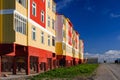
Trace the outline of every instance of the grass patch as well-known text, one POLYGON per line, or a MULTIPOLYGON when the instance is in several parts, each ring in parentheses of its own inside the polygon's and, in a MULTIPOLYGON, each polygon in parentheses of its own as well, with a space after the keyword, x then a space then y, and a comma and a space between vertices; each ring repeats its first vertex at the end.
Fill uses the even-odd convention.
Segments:
POLYGON ((95 70, 98 66, 98 64, 81 64, 79 65, 70 67, 66 67, 65 69, 65 67, 61 68, 59 68, 45 72, 38 75, 32 78, 31 80, 43 80, 41 79, 48 80, 59 79, 59 78, 64 80, 65 78, 65 80, 69 79, 69 80, 78 76, 84 76, 82 77, 89 76, 95 71, 95 70))

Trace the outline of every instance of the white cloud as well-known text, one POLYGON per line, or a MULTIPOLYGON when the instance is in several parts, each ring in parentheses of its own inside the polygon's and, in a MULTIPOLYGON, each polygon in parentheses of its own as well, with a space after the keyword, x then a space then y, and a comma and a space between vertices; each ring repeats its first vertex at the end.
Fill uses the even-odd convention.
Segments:
POLYGON ((120 16, 120 14, 116 14, 112 13, 109 15, 113 18, 119 18, 120 16))
POLYGON ((58 11, 62 9, 63 8, 67 7, 70 3, 73 3, 71 2, 75 0, 62 0, 58 2, 57 5, 57 9, 58 11))
POLYGON ((100 54, 97 53, 97 54, 90 53, 86 52, 85 55, 85 57, 99 57, 100 54))
POLYGON ((120 55, 120 50, 110 50, 106 52, 105 51, 105 55, 120 55))
POLYGON ((100 54, 96 53, 98 54, 88 53, 89 52, 85 53, 85 58, 94 57, 98 57, 98 61, 100 62, 104 62, 102 61, 107 60, 107 62, 114 62, 114 60, 117 60, 115 59, 120 58, 120 50, 109 50, 105 52, 102 54, 100 54))

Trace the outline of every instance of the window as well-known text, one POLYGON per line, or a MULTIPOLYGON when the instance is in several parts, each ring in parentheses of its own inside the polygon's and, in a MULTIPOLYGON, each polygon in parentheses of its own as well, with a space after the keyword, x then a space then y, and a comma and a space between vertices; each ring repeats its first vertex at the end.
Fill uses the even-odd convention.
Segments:
POLYGON ((55 12, 56 12, 56 5, 53 5, 52 7, 52 11, 55 12))
POLYGON ((62 43, 62 49, 65 50, 65 43, 62 43))
POLYGON ((62 30, 62 35, 65 39, 65 34, 66 36, 65 31, 65 30, 62 30))
POLYGON ((23 34, 26 34, 26 26, 27 22, 26 19, 19 15, 15 13, 14 17, 14 21, 15 25, 14 24, 15 28, 15 31, 19 32, 23 34))
POLYGON ((41 32, 41 43, 44 44, 44 32, 41 32))
POLYGON ((52 46, 55 46, 55 39, 52 35, 52 46))
POLYGON ((41 20, 44 24, 44 11, 41 11, 41 20))
POLYGON ((18 4, 19 3, 26 8, 26 0, 17 0, 18 4))
POLYGON ((36 28, 34 27, 32 27, 32 40, 36 40, 36 28))
POLYGON ((50 0, 48 0, 48 8, 50 8, 50 0))
POLYGON ((52 19, 52 29, 54 29, 55 23, 54 19, 52 19))
POLYGON ((65 19, 63 19, 63 23, 65 26, 66 21, 65 23, 65 19))
POLYGON ((48 15, 48 27, 50 27, 50 17, 48 15))
POLYGON ((16 0, 21 4, 22 4, 22 0, 16 0))
POLYGON ((44 0, 41 1, 44 2, 44 0))
POLYGON ((32 4, 32 15, 36 16, 36 5, 34 1, 32 4))
POLYGON ((50 46, 50 36, 48 34, 48 46, 50 46))

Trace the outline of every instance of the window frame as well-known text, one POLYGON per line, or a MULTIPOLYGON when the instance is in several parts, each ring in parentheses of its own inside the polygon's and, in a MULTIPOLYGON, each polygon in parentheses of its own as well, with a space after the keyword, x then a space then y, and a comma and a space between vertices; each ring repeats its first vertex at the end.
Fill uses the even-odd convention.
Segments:
POLYGON ((50 8, 50 4, 51 6, 50 1, 51 0, 48 0, 48 1, 47 5, 48 3, 48 8, 50 8))
POLYGON ((52 28, 54 31, 55 27, 55 21, 56 20, 52 19, 52 28))
POLYGON ((35 26, 32 26, 32 40, 36 40, 36 30, 35 26))
POLYGON ((48 20, 47 18, 48 22, 47 26, 50 27, 50 16, 48 16, 48 20))
POLYGON ((32 15, 36 16, 36 10, 37 6, 36 8, 36 3, 34 2, 32 2, 32 10, 32 15), (35 12, 33 12, 34 11, 35 9, 35 12))
POLYGON ((41 31, 41 43, 44 44, 44 33, 45 32, 41 31))
POLYGON ((44 11, 42 9, 41 14, 41 22, 45 23, 44 22, 45 20, 44 16, 45 18, 44 11))
POLYGON ((52 6, 52 11, 56 13, 56 5, 54 3, 52 6))
POLYGON ((14 15, 14 29, 15 31, 23 34, 26 35, 26 29, 27 25, 26 27, 27 23, 27 20, 18 14, 16 12, 14 15))
POLYGON ((50 35, 48 35, 48 45, 49 47, 51 43, 50 42, 50 35))
POLYGON ((55 46, 55 38, 56 37, 52 36, 52 46, 55 46))

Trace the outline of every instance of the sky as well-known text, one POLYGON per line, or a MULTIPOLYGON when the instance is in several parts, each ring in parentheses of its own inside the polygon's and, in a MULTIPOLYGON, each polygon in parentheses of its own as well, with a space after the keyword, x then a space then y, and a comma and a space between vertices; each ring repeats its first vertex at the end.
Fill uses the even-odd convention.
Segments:
POLYGON ((85 48, 85 53, 88 54, 106 54, 106 52, 114 51, 112 53, 115 51, 119 51, 117 52, 120 53, 120 0, 55 0, 55 1, 57 4, 57 12, 62 14, 69 18, 73 24, 74 25, 74 29, 80 33, 80 39, 82 39, 84 40, 85 48))

